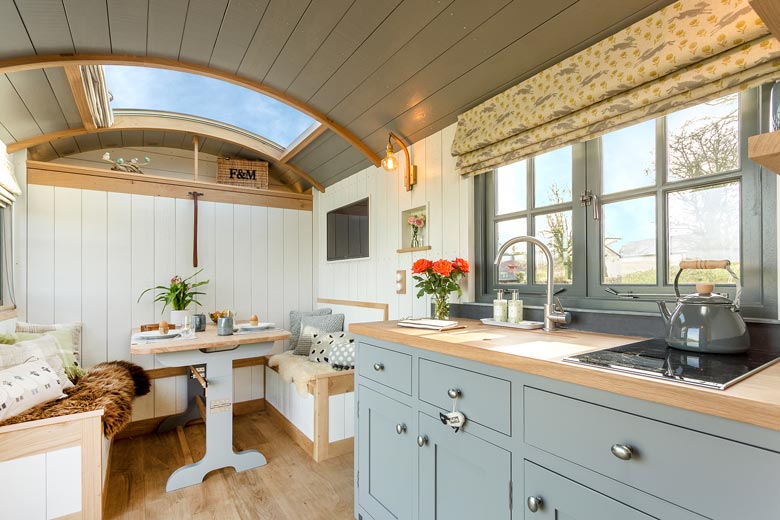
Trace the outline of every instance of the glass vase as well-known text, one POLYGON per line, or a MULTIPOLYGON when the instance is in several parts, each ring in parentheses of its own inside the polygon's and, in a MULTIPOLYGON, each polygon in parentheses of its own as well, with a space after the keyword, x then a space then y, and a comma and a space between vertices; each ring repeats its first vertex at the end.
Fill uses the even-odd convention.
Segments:
POLYGON ((411 238, 411 246, 409 246, 413 248, 422 246, 421 245, 421 243, 419 233, 419 228, 416 226, 411 226, 412 235, 411 238))
POLYGON ((450 315, 450 305, 448 300, 449 294, 445 292, 445 294, 433 294, 434 312, 434 319, 441 320, 448 320, 450 315))

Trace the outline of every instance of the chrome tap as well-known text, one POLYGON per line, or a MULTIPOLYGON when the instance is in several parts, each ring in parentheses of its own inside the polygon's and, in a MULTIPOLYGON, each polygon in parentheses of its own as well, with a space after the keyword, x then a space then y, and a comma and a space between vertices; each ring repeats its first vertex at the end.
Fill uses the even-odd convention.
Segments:
POLYGON ((505 252, 512 246, 521 242, 528 242, 540 248, 545 256, 547 261, 547 289, 546 302, 544 306, 544 330, 550 332, 555 330, 556 324, 569 324, 571 321, 571 314, 563 309, 558 300, 559 311, 553 303, 554 286, 553 282, 554 270, 554 262, 552 254, 549 248, 542 242, 538 239, 532 236, 517 236, 504 243, 498 252, 494 261, 494 265, 498 266, 505 252))

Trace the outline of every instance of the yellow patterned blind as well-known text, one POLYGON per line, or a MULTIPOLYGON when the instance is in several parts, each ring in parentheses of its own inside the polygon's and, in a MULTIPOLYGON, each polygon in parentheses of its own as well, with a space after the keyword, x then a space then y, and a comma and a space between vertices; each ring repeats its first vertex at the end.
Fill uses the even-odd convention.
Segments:
POLYGON ((452 149, 460 173, 481 173, 549 150, 596 137, 611 131, 780 78, 780 45, 745 0, 680 0, 507 90, 459 116, 452 149))

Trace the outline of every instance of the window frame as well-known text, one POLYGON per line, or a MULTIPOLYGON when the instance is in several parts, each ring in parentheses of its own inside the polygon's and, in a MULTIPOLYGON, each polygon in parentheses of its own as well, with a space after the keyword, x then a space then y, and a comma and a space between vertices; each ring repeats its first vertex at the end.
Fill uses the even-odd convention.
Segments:
MULTIPOLYGON (((656 118, 656 177, 654 185, 608 194, 601 194, 602 171, 601 138, 573 145, 572 203, 532 209, 533 187, 532 160, 528 160, 528 203, 525 211, 495 216, 496 171, 478 175, 475 181, 475 227, 477 299, 482 302, 491 302, 497 289, 518 289, 525 303, 531 306, 544 304, 545 286, 537 284, 495 284, 495 222, 526 216, 529 234, 533 234, 532 216, 572 207, 573 281, 571 285, 555 284, 556 293, 566 307, 574 308, 623 312, 657 313, 657 307, 654 301, 624 299, 609 295, 605 290, 609 286, 621 292, 660 293, 673 299, 673 280, 666 280, 666 256, 668 247, 667 210, 667 194, 695 187, 716 185, 736 180, 740 181, 740 197, 742 310, 745 317, 777 320, 777 265, 776 176, 748 159, 748 137, 765 131, 768 124, 769 85, 740 92, 739 122, 740 128, 740 169, 693 179, 667 181, 666 117, 656 118), (586 189, 597 195, 599 205, 652 195, 656 196, 656 285, 603 284, 602 221, 593 219, 593 207, 580 205, 579 197, 586 189)), ((529 282, 533 280, 535 267, 529 246, 529 282)), ((723 290, 734 296, 734 286, 723 285, 723 290)), ((690 292, 692 285, 684 284, 685 291, 690 292)))

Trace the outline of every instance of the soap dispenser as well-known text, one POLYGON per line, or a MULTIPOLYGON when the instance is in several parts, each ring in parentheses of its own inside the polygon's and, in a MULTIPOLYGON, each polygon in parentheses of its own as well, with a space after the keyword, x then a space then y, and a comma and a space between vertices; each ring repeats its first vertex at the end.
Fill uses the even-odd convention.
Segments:
POLYGON ((507 322, 508 314, 508 302, 503 299, 503 290, 497 290, 497 298, 493 302, 493 320, 499 322, 507 322))
POLYGON ((514 289, 516 290, 512 290, 512 294, 511 299, 508 303, 508 322, 515 324, 519 323, 523 321, 523 301, 518 299, 518 290, 514 289))

